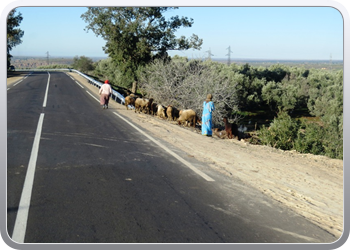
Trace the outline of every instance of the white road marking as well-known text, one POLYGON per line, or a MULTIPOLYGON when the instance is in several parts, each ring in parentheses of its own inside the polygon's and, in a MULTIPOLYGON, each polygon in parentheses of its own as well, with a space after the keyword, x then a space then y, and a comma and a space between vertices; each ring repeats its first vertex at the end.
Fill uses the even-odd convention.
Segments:
POLYGON ((126 120, 126 119, 115 112, 113 112, 115 115, 119 117, 131 126, 148 138, 156 144, 161 148, 174 157, 185 165, 203 178, 207 181, 216 181, 201 171, 199 170, 190 163, 169 149, 161 143, 150 136, 130 122, 126 120))
MULTIPOLYGON (((174 157, 185 165, 193 171, 199 175, 207 181, 216 181, 201 171, 199 170, 187 161, 169 149, 161 143, 156 140, 152 137, 148 135, 143 131, 135 126, 135 125, 128 121, 126 119, 115 112, 113 112, 115 115, 119 117, 131 126, 144 135, 160 147, 174 157)), ((90 93, 91 92, 86 91, 88 94, 92 96, 95 100, 99 102, 99 99, 98 99, 90 93)))
POLYGON ((94 144, 86 143, 82 143, 82 144, 96 147, 107 148, 105 146, 94 144))
POLYGON ((78 81, 74 81, 82 88, 84 88, 78 81))
POLYGON ((283 230, 279 228, 270 227, 270 229, 272 229, 279 232, 293 236, 297 238, 299 238, 307 240, 311 242, 316 242, 317 240, 311 237, 309 237, 302 235, 292 232, 284 230, 283 230))
POLYGON ((99 102, 100 100, 93 95, 88 91, 85 91, 96 100, 99 102))
POLYGON ((36 165, 39 148, 39 146, 41 135, 44 116, 44 113, 41 113, 39 119, 37 128, 34 140, 29 162, 25 180, 21 196, 17 214, 13 233, 12 238, 15 242, 24 243, 24 241, 26 230, 29 210, 32 191, 34 179, 36 165))
POLYGON ((15 86, 19 84, 19 83, 23 81, 24 80, 21 80, 19 81, 12 86, 15 86))
MULTIPOLYGON (((17 85, 25 79, 30 75, 33 73, 31 71, 31 73, 27 75, 22 79, 15 83, 13 86, 16 86, 17 85)), ((10 88, 7 88, 8 91, 10 88)))
POLYGON ((47 85, 44 99, 43 106, 44 107, 46 107, 47 101, 48 89, 49 89, 50 75, 48 71, 48 76, 49 74, 47 85))

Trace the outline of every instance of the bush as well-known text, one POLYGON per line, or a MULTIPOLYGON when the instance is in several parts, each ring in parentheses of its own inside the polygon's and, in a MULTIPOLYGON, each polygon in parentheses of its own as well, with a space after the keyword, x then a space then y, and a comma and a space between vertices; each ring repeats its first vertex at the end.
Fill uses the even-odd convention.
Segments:
POLYGON ((294 141, 297 136, 299 126, 298 121, 293 120, 286 112, 280 112, 277 118, 274 119, 269 128, 267 128, 264 126, 259 130, 258 135, 260 139, 262 144, 267 145, 284 150, 290 150, 294 148, 294 141))
POLYGON ((301 153, 309 153, 317 155, 324 155, 325 153, 325 149, 323 145, 324 129, 323 127, 316 123, 312 122, 306 122, 304 120, 298 132, 297 137, 295 141, 295 150, 301 153))
POLYGON ((94 70, 94 65, 92 59, 91 59, 87 57, 83 56, 79 57, 77 56, 75 57, 74 57, 72 66, 73 68, 78 70, 82 72, 83 73, 87 73, 94 70))

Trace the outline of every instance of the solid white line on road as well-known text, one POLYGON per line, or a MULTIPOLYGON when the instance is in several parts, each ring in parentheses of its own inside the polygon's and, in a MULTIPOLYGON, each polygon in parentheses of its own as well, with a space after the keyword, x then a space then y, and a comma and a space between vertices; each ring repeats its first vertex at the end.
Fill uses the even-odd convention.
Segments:
POLYGON ((79 82, 75 81, 81 88, 84 88, 79 82))
MULTIPOLYGON (((133 127, 138 131, 144 135, 163 149, 171 155, 177 159, 193 171, 199 175, 207 181, 216 181, 201 171, 199 170, 187 161, 169 149, 161 143, 156 140, 152 137, 148 135, 143 131, 135 126, 135 125, 128 121, 126 119, 115 112, 113 112, 115 115, 119 117, 127 123, 133 127)), ((89 95, 93 97, 95 100, 99 102, 100 100, 91 94, 90 92, 86 91, 89 95)))
POLYGON ((44 107, 46 107, 47 99, 48 92, 50 79, 50 73, 48 72, 49 77, 48 78, 47 86, 44 99, 43 106, 44 107))
POLYGON ((144 135, 159 146, 159 147, 163 149, 167 152, 185 165, 203 178, 207 181, 216 181, 201 171, 199 170, 190 163, 172 151, 165 146, 163 144, 156 140, 152 137, 148 135, 143 131, 127 120, 116 112, 113 112, 115 115, 119 117, 131 126, 144 135))
POLYGON ((19 81, 12 86, 15 86, 24 80, 21 80, 19 81))
POLYGON ((33 185, 36 165, 39 148, 40 139, 41 137, 42 128, 44 117, 44 113, 41 113, 40 115, 36 132, 30 157, 28 166, 25 180, 21 196, 17 214, 13 233, 12 238, 15 242, 24 243, 25 236, 27 224, 28 216, 33 185))
POLYGON ((96 100, 99 102, 100 100, 93 95, 88 91, 85 91, 96 100))

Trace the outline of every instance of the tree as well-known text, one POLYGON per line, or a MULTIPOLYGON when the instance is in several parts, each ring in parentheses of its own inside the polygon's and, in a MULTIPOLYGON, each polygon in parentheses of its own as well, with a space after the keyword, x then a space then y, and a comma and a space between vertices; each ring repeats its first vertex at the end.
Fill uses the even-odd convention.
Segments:
POLYGON ((144 66, 154 58, 167 58, 167 50, 175 50, 200 49, 203 40, 194 35, 189 39, 183 36, 176 38, 174 33, 181 27, 191 27, 193 23, 193 19, 189 19, 186 17, 181 17, 176 16, 166 20, 163 13, 169 10, 178 8, 170 7, 89 7, 87 11, 80 16, 87 24, 86 31, 90 30, 107 41, 103 50, 115 61, 123 75, 125 81, 129 82, 130 84, 138 78, 136 73, 140 66, 144 66))
POLYGON ((7 68, 9 68, 10 67, 12 55, 10 53, 13 47, 14 47, 22 43, 21 37, 22 38, 25 32, 18 28, 17 28, 20 24, 23 19, 21 13, 18 13, 18 15, 16 15, 16 11, 14 8, 9 14, 7 20, 7 68))
POLYGON ((90 71, 94 70, 93 60, 87 57, 83 56, 79 57, 77 55, 75 58, 74 56, 72 67, 84 73, 88 73, 90 71))
POLYGON ((107 79, 114 84, 115 83, 119 83, 118 86, 122 87, 126 87, 128 86, 124 86, 120 80, 121 78, 121 73, 114 63, 113 63, 111 58, 106 58, 108 59, 104 59, 97 62, 94 71, 94 75, 100 79, 107 79))
POLYGON ((217 70, 222 65, 226 67, 228 65, 212 62, 202 62, 198 60, 194 60, 188 61, 182 58, 178 58, 169 62, 165 62, 159 59, 148 65, 141 74, 140 79, 140 89, 149 96, 153 98, 155 102, 166 106, 171 105, 179 109, 192 109, 201 117, 203 109, 203 103, 209 93, 213 95, 213 100, 215 104, 215 110, 213 113, 213 121, 215 125, 219 125, 223 123, 222 118, 226 116, 231 118, 232 111, 237 111, 236 83, 231 81, 223 75, 220 75, 217 70))

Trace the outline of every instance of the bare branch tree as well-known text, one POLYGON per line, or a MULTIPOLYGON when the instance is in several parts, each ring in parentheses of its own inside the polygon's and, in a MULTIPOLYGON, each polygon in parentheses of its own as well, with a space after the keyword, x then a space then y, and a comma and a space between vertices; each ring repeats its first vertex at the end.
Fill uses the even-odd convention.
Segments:
POLYGON ((203 103, 209 93, 213 95, 213 99, 215 106, 215 110, 213 113, 213 121, 215 125, 222 124, 223 116, 230 116, 232 112, 237 110, 236 84, 223 75, 221 75, 213 68, 199 60, 173 60, 167 63, 159 60, 149 65, 141 74, 140 88, 150 97, 154 98, 155 101, 164 105, 172 105, 179 109, 193 109, 200 117, 203 110, 203 103))

